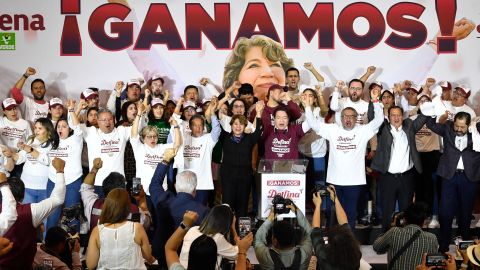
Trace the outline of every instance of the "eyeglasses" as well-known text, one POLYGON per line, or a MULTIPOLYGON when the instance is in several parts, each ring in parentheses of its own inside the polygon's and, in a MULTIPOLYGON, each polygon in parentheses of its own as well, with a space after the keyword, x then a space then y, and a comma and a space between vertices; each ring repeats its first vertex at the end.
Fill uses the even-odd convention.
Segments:
POLYGON ((159 137, 156 135, 148 135, 144 137, 147 139, 156 139, 159 137))
POLYGON ((345 115, 341 116, 343 119, 355 119, 358 117, 355 115, 345 115))
POLYGON ((364 89, 361 87, 351 87, 348 89, 356 91, 360 91, 364 89))
POLYGON ((115 120, 111 119, 99 119, 96 121, 105 122, 112 122, 115 120))

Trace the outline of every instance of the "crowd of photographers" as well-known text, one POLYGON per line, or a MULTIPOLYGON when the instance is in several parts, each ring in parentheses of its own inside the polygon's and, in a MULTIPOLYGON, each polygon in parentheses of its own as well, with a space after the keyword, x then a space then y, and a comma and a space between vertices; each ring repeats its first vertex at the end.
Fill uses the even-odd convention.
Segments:
POLYGON ((370 219, 375 215, 381 220, 383 233, 372 246, 379 253, 388 252, 388 269, 429 269, 435 267, 454 269, 456 261, 447 252, 452 241, 452 224, 455 216, 462 239, 458 244, 458 254, 463 260, 461 268, 480 265, 480 250, 471 239, 470 223, 480 171, 480 124, 475 121, 475 112, 466 104, 472 91, 462 84, 453 89, 450 82, 437 83, 430 77, 422 87, 405 80, 388 90, 379 82, 370 83, 367 97, 363 98, 365 83, 376 69, 370 66, 364 76, 347 83, 339 80, 333 88, 329 106, 324 96, 323 78, 309 62, 304 67, 318 79, 318 85, 300 90, 300 71, 292 66, 275 75, 281 79, 258 85, 233 81, 221 95, 207 78, 201 79, 200 86, 188 85, 179 100, 171 100, 169 91, 163 88, 164 79, 156 74, 143 83, 135 78, 125 83, 120 80, 102 102, 99 89, 89 88, 82 92, 79 100, 46 99, 47 90, 44 80, 36 79, 31 82, 31 97, 22 94, 24 83, 37 71, 29 66, 2 102, 0 170, 0 190, 2 194, 2 211, 0 215, 0 269, 143 269, 147 268, 170 269, 246 269, 251 267, 247 257, 251 244, 261 269, 369 269, 353 232, 359 217, 366 213, 370 219), (309 159, 306 176, 307 210, 313 210, 312 224, 291 200, 279 196, 273 197, 271 213, 252 235, 257 223, 249 216, 256 216, 260 194, 255 186, 256 168, 261 158, 284 161, 302 158, 309 159), (391 227, 390 218, 396 209, 403 211, 403 225, 391 227), (440 226, 440 238, 423 230, 426 221, 432 228, 440 226), (200 100, 201 89, 211 94, 213 98, 200 100), (278 219, 280 214, 294 214, 294 219, 278 219), (323 215, 321 210, 335 213, 335 218, 323 215), (328 229, 322 228, 321 223, 329 223, 328 229), (312 266, 312 254, 316 259, 316 266, 312 266))

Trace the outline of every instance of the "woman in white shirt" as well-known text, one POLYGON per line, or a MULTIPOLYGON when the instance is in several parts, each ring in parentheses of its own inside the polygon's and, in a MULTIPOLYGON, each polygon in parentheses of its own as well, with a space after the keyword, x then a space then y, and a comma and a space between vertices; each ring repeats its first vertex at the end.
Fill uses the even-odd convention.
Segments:
MULTIPOLYGON (((83 146, 83 133, 77 122, 71 128, 66 119, 61 119, 57 121, 55 128, 59 137, 59 144, 58 148, 50 151, 49 156, 52 160, 56 157, 63 159, 66 163, 65 168, 66 196, 65 197, 64 207, 70 207, 76 204, 80 203, 80 195, 79 190, 82 183, 82 169, 81 158, 83 146)), ((62 208, 60 207, 53 211, 47 220, 47 230, 52 227, 57 226, 61 214, 62 208)), ((54 167, 50 165, 49 170, 49 174, 47 186, 47 197, 51 194, 55 185, 56 171, 54 167)), ((74 108, 69 107, 69 110, 74 108)))
POLYGON ((13 158, 17 165, 24 163, 24 166, 21 178, 25 185, 25 195, 22 203, 37 203, 47 198, 47 194, 46 190, 49 174, 50 158, 48 154, 51 149, 57 149, 59 142, 58 136, 55 131, 51 120, 47 118, 38 118, 34 125, 34 135, 30 136, 26 143, 21 141, 18 143, 18 147, 21 151, 14 153, 13 158))
POLYGON ((235 216, 228 205, 218 205, 213 207, 207 217, 203 221, 200 226, 193 227, 188 231, 183 240, 183 243, 180 255, 180 262, 185 269, 188 269, 188 259, 190 248, 194 240, 203 235, 206 235, 213 238, 217 246, 217 265, 216 269, 220 269, 220 264, 223 257, 230 260, 236 260, 238 253, 238 247, 230 242, 235 243, 240 240, 235 229, 235 216))
POLYGON ((127 218, 130 213, 130 197, 128 193, 125 189, 116 188, 109 192, 104 203, 99 221, 99 225, 92 230, 88 246, 86 257, 86 262, 88 269, 95 269, 99 270, 106 269, 146 269, 144 259, 151 264, 157 260, 152 256, 150 244, 146 233, 141 224, 135 222, 127 221, 127 218))
POLYGON ((172 117, 169 122, 175 131, 174 144, 158 144, 158 129, 154 126, 147 126, 142 129, 139 138, 138 129, 144 109, 144 106, 139 106, 139 110, 137 116, 136 116, 131 129, 131 136, 130 140, 135 158, 136 166, 136 177, 141 178, 141 183, 147 195, 149 195, 149 186, 157 165, 163 160, 164 151, 169 148, 173 148, 178 149, 182 143, 180 128, 175 120, 172 117))

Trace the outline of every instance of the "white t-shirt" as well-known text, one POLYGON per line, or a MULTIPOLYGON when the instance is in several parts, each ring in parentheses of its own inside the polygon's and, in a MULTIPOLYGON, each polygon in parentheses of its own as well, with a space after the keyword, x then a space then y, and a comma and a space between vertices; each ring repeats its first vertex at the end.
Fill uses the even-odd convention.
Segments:
POLYGON ((162 161, 165 150, 169 148, 173 148, 173 144, 158 144, 153 148, 140 142, 138 135, 137 138, 131 138, 130 141, 134 153, 136 164, 136 177, 141 178, 141 183, 147 195, 150 195, 149 190, 150 183, 155 171, 158 164, 162 161))
MULTIPOLYGON (((228 242, 222 234, 218 233, 213 236, 209 235, 215 242, 217 246, 217 269, 221 269, 219 268, 222 258, 233 260, 237 258, 238 251, 238 247, 233 245, 228 242)), ((199 226, 195 226, 190 229, 187 233, 183 239, 183 243, 179 259, 182 266, 188 269, 188 256, 192 242, 204 233, 199 231, 199 226)))
MULTIPOLYGON (((220 123, 222 127, 225 132, 230 133, 231 131, 231 127, 230 122, 232 117, 231 117, 227 115, 223 115, 220 119, 220 123)), ((247 129, 252 133, 255 131, 255 127, 252 123, 248 122, 246 128, 247 129)))
POLYGON ((326 179, 328 183, 344 186, 362 185, 366 184, 365 169, 365 150, 368 142, 377 131, 383 122, 383 110, 380 104, 374 103, 375 112, 375 116, 374 120, 365 125, 361 125, 357 124, 352 130, 346 130, 342 127, 336 124, 326 124, 321 121, 314 119, 311 109, 307 106, 305 115, 309 124, 316 133, 329 141, 329 163, 326 179))
MULTIPOLYGON (((73 127, 74 134, 69 137, 65 139, 60 139, 59 146, 58 148, 49 152, 49 156, 52 161, 55 157, 63 159, 65 162, 65 167, 64 171, 65 181, 67 185, 73 182, 82 176, 81 156, 83 147, 83 133, 79 126, 75 126, 77 127, 73 127)), ((51 164, 49 167, 49 178, 52 182, 56 183, 56 170, 51 164)))
POLYGON ((355 109, 358 115, 357 118, 357 124, 366 124, 367 120, 368 105, 369 103, 364 100, 360 99, 358 102, 354 102, 348 97, 339 98, 339 92, 333 91, 332 98, 330 106, 332 110, 336 112, 335 117, 335 121, 341 126, 341 112, 344 108, 351 107, 355 109))
POLYGON ((190 132, 185 132, 183 135, 184 140, 183 149, 183 168, 179 168, 179 172, 186 170, 189 170, 195 173, 197 177, 197 190, 214 190, 211 167, 212 157, 212 152, 217 140, 214 140, 209 132, 199 137, 192 137, 190 132))
POLYGON ((471 107, 466 104, 462 105, 464 106, 457 107, 453 106, 451 102, 452 101, 442 101, 449 112, 448 120, 453 121, 455 116, 458 112, 465 112, 469 113, 472 119, 476 117, 476 113, 475 112, 471 107))
POLYGON ((17 143, 20 141, 27 142, 28 137, 32 135, 31 125, 25 120, 21 118, 16 121, 11 121, 6 118, 8 117, 0 117, 0 139, 1 143, 15 151, 18 150, 17 143))
POLYGON ((4 146, 2 145, 0 145, 0 172, 4 173, 8 178, 10 175, 10 173, 6 170, 5 166, 7 165, 8 159, 4 156, 2 151, 1 151, 4 146))
POLYGON ((48 114, 49 108, 49 106, 48 101, 43 104, 38 103, 33 100, 32 98, 25 96, 24 97, 23 101, 20 106, 21 110, 23 113, 23 118, 32 124, 39 118, 46 118, 48 114))
POLYGON ((41 143, 35 138, 33 142, 28 142, 28 145, 34 148, 39 153, 39 157, 35 158, 29 153, 22 151, 18 152, 18 159, 16 164, 20 164, 24 163, 21 179, 24 183, 26 188, 40 190, 46 190, 49 175, 49 171, 50 159, 48 154, 51 149, 51 145, 45 148, 41 147, 41 143))
MULTIPOLYGON (((309 133, 315 131, 308 131, 304 136, 299 142, 299 149, 304 155, 309 157, 318 158, 325 157, 327 150, 327 141, 322 137, 315 133, 311 134, 309 133), (314 135, 315 138, 310 136, 314 135)), ((324 122, 324 118, 320 114, 320 107, 315 107, 313 110, 313 114, 314 118, 320 121, 324 122)), ((301 122, 305 122, 305 114, 303 114, 301 118, 301 122)))
POLYGON ((113 131, 107 134, 103 132, 95 127, 92 126, 84 129, 84 135, 85 141, 87 142, 88 148, 89 168, 92 169, 94 159, 100 157, 103 162, 103 166, 97 173, 95 181, 95 186, 101 186, 105 178, 112 172, 117 172, 124 175, 124 154, 127 141, 130 139, 131 127, 120 126, 113 129, 113 131))

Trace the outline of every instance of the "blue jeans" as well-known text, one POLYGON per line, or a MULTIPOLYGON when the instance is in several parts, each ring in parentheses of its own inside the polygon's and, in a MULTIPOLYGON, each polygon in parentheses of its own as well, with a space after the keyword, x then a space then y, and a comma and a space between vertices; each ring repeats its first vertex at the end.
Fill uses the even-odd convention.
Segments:
MULTIPOLYGON (((65 207, 66 208, 70 207, 81 202, 81 197, 79 191, 80 187, 82 183, 82 175, 78 179, 71 183, 66 186, 66 191, 64 204, 62 207, 58 207, 48 216, 47 221, 47 230, 52 227, 58 226, 61 216, 63 207, 65 207)), ((47 195, 50 196, 52 192, 55 185, 54 182, 49 179, 47 186, 47 195)), ((79 224, 77 224, 77 228, 79 231, 79 224)))
POLYGON ((354 231, 356 222, 357 210, 357 204, 360 194, 361 190, 363 189, 364 185, 349 186, 344 186, 334 185, 336 192, 337 197, 342 205, 346 213, 348 220, 349 225, 352 231, 354 231))
POLYGON ((25 188, 25 193, 23 201, 23 204, 33 203, 37 203, 47 198, 47 194, 46 190, 42 190, 25 188))

